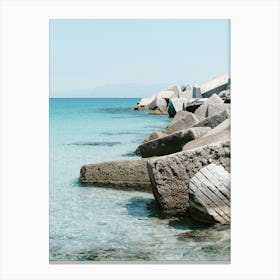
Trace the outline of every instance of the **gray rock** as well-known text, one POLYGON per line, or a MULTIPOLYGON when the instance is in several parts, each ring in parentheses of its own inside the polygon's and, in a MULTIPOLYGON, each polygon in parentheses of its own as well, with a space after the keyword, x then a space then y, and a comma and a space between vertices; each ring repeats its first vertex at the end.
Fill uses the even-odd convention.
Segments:
POLYGON ((174 117, 177 113, 182 111, 184 110, 186 105, 189 101, 187 98, 174 98, 172 99, 171 99, 168 105, 168 106, 167 110, 170 117, 174 117))
POLYGON ((164 133, 171 134, 180 130, 188 129, 189 128, 195 124, 198 123, 198 120, 196 116, 192 113, 184 111, 177 113, 174 118, 170 124, 164 131, 164 133))
POLYGON ((188 151, 184 151, 170 155, 148 160, 147 165, 149 175, 152 186, 153 193, 160 206, 165 213, 175 216, 184 215, 188 209, 189 205, 189 194, 188 189, 189 181, 197 171, 201 170, 201 167, 211 163, 222 165, 228 172, 230 168, 230 140, 222 143, 217 143, 201 147, 188 151))
POLYGON ((166 155, 182 151, 184 144, 194 139, 196 139, 202 136, 212 129, 208 127, 196 127, 194 128, 190 128, 186 130, 182 130, 166 136, 141 144, 136 150, 136 154, 141 156, 144 158, 149 157, 166 155))
POLYGON ((230 174, 221 166, 212 163, 200 169, 191 179, 189 183, 189 205, 191 216, 195 219, 202 222, 209 223, 218 222, 224 224, 230 224, 230 174))
POLYGON ((230 104, 220 103, 222 104, 209 104, 207 108, 206 115, 205 117, 208 118, 206 117, 211 117, 222 112, 226 110, 230 111, 230 104))
POLYGON ((202 96, 208 98, 212 96, 212 95, 216 93, 217 94, 222 91, 227 89, 230 82, 229 80, 230 80, 228 75, 223 75, 207 82, 201 85, 200 84, 201 92, 202 96))
POLYGON ((231 129, 230 123, 230 119, 227 119, 211 130, 200 138, 189 142, 184 145, 183 150, 189 150, 206 145, 213 143, 228 141, 230 140, 230 127, 231 129))
POLYGON ((223 100, 216 94, 213 94, 208 100, 204 102, 204 104, 200 106, 200 107, 196 109, 195 114, 199 120, 201 120, 205 118, 210 116, 208 112, 208 105, 213 104, 224 104, 223 100))
POLYGON ((230 89, 226 89, 228 90, 224 90, 222 91, 218 94, 220 98, 222 98, 224 101, 224 103, 231 103, 231 93, 230 89))
POLYGON ((230 118, 230 110, 227 109, 222 112, 214 115, 210 117, 200 121, 193 125, 195 127, 202 127, 207 126, 213 128, 220 124, 221 123, 225 120, 229 118, 230 118))
POLYGON ((125 190, 130 190, 151 191, 151 186, 148 175, 146 165, 147 160, 143 159, 138 160, 122 160, 107 162, 92 164, 85 165, 81 167, 80 172, 80 182, 102 187, 108 187, 125 190))
POLYGON ((188 86, 190 85, 186 86, 185 90, 181 92, 182 93, 178 96, 181 98, 187 98, 189 100, 195 98, 200 98, 202 97, 201 93, 200 88, 199 86, 188 86))
POLYGON ((208 98, 195 98, 197 99, 190 100, 186 105, 186 111, 188 111, 194 113, 196 110, 198 108, 208 100, 208 98))
POLYGON ((159 138, 167 136, 168 134, 165 133, 160 131, 155 131, 151 133, 148 138, 144 139, 143 143, 145 143, 159 138))
POLYGON ((149 109, 155 110, 157 108, 161 111, 166 111, 167 107, 167 103, 165 99, 160 97, 156 97, 151 103, 149 107, 149 109))

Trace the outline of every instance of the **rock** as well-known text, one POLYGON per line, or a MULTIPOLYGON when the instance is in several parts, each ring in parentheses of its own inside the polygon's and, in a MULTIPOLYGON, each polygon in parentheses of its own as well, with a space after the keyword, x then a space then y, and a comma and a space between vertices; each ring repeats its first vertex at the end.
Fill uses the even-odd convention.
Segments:
POLYGON ((189 142, 184 145, 183 150, 189 150, 206 145, 213 143, 228 141, 230 140, 230 127, 231 129, 230 123, 230 119, 226 119, 226 120, 208 132, 200 138, 189 142))
POLYGON ((137 110, 149 110, 149 106, 151 105, 139 106, 141 105, 137 105, 132 109, 137 110))
POLYGON ((155 96, 151 96, 153 97, 146 98, 142 98, 137 104, 134 108, 134 110, 148 110, 150 105, 155 98, 155 96))
POLYGON ((149 175, 152 187, 153 193, 160 206, 164 212, 170 215, 177 216, 184 215, 189 207, 189 196, 188 189, 189 181, 193 176, 196 173, 201 169, 201 167, 210 163, 214 163, 222 166, 229 171, 230 167, 230 141, 225 141, 227 142, 213 144, 186 151, 179 152, 177 153, 148 160, 147 165, 149 175))
POLYGON ((161 111, 166 111, 167 105, 167 101, 164 99, 160 97, 156 97, 152 102, 149 107, 149 109, 155 110, 157 108, 161 111))
POLYGON ((189 100, 195 98, 201 98, 202 96, 200 91, 200 87, 196 86, 191 86, 187 85, 185 90, 180 93, 179 96, 181 98, 187 98, 189 100))
POLYGON ((168 115, 168 113, 166 109, 165 110, 161 110, 158 108, 154 109, 154 110, 149 112, 149 114, 154 115, 168 115))
POLYGON ((224 103, 231 103, 231 93, 230 89, 226 89, 228 90, 224 90, 222 91, 218 94, 220 98, 222 98, 224 101, 224 103))
POLYGON ((223 106, 225 106, 223 100, 216 94, 214 94, 204 102, 200 107, 195 110, 195 114, 198 119, 201 120, 209 116, 208 113, 208 106, 211 104, 223 104, 223 106))
POLYGON ((194 98, 196 99, 191 99, 186 105, 186 111, 188 111, 194 113, 196 109, 206 102, 209 99, 207 98, 194 98))
POLYGON ((180 130, 188 129, 190 127, 199 122, 199 121, 196 116, 192 113, 184 111, 177 113, 174 118, 170 124, 164 131, 164 133, 171 134, 180 130))
POLYGON ((178 85, 172 85, 174 86, 170 86, 166 89, 169 90, 174 91, 174 92, 177 96, 178 98, 180 95, 181 91, 181 87, 178 85))
POLYGON ((201 85, 200 85, 202 97, 207 98, 211 97, 214 93, 218 94, 219 93, 222 91, 227 89, 230 82, 229 77, 228 75, 224 75, 219 77, 218 77, 201 85))
POLYGON ((169 134, 164 133, 160 131, 155 131, 153 132, 152 132, 148 138, 144 139, 143 143, 145 143, 149 141, 153 141, 152 140, 167 136, 169 134))
POLYGON ((225 131, 229 131, 230 132, 231 127, 231 123, 230 118, 229 118, 225 120, 206 134, 204 136, 214 135, 225 131))
POLYGON ((85 165, 81 167, 80 172, 80 177, 79 179, 81 183, 93 184, 95 186, 116 188, 117 189, 128 190, 151 191, 151 186, 148 175, 146 165, 147 160, 143 159, 138 160, 122 160, 107 162, 92 164, 85 165))
POLYGON ((231 110, 227 109, 222 112, 214 115, 211 117, 205 119, 193 125, 195 127, 203 127, 207 126, 213 128, 220 124, 221 123, 225 120, 229 118, 230 118, 230 111, 231 110))
POLYGON ((170 117, 174 117, 178 112, 184 111, 186 104, 190 101, 186 98, 172 98, 169 102, 167 110, 170 117))
POLYGON ((168 100, 172 99, 173 98, 177 98, 178 96, 178 94, 173 90, 163 90, 156 94, 156 97, 161 98, 168 100))
POLYGON ((222 224, 229 224, 231 215, 230 212, 230 174, 221 166, 212 163, 200 169, 191 179, 189 183, 189 204, 190 212, 192 217, 197 220, 205 223, 209 223, 218 222, 222 224))
POLYGON ((197 139, 211 130, 209 127, 203 127, 199 128, 198 127, 194 128, 190 128, 186 130, 182 130, 166 136, 141 144, 136 150, 136 154, 141 156, 144 158, 149 157, 166 155, 182 151, 184 144, 194 139, 197 139))
POLYGON ((222 104, 209 104, 207 108, 206 115, 206 117, 211 117, 226 110, 230 111, 230 104, 220 103, 222 104))

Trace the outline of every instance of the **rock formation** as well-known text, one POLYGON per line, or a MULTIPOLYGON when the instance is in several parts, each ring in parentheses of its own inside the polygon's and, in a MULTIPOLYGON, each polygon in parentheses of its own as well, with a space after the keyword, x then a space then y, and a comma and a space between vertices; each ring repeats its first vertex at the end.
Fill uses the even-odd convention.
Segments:
POLYGON ((231 215, 230 212, 230 174, 221 166, 216 165, 212 163, 200 169, 191 179, 189 183, 189 206, 191 215, 194 219, 202 222, 209 223, 218 222, 222 224, 229 224, 231 215))

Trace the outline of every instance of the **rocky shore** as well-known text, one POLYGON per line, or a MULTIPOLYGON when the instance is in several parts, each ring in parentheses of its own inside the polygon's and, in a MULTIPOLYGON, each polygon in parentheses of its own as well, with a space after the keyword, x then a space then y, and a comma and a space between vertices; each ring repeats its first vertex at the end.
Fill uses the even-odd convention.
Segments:
POLYGON ((189 213, 194 220, 205 223, 213 223, 230 224, 230 108, 231 96, 229 76, 224 75, 200 85, 171 86, 148 98, 144 98, 135 106, 133 110, 148 110, 155 114, 168 114, 173 119, 164 131, 155 131, 136 148, 135 153, 142 159, 132 160, 124 160, 86 165, 82 166, 80 172, 80 182, 103 187, 110 187, 127 190, 147 191, 152 192, 159 206, 166 215, 173 216, 183 216, 189 213))

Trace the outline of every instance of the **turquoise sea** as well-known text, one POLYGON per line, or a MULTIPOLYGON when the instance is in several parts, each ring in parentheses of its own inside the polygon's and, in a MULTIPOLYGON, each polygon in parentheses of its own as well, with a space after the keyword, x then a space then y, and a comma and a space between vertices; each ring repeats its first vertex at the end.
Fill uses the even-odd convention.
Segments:
POLYGON ((135 111, 131 109, 139 100, 134 98, 106 98, 84 99, 80 98, 66 99, 54 99, 50 98, 50 174, 49 197, 49 261, 67 262, 73 261, 230 261, 230 227, 216 226, 201 226, 188 219, 171 218, 163 216, 159 210, 152 194, 132 191, 125 191, 82 185, 78 182, 80 167, 85 164, 122 159, 138 158, 132 153, 140 143, 154 130, 163 130, 170 121, 168 116, 151 115, 144 111, 135 111))

